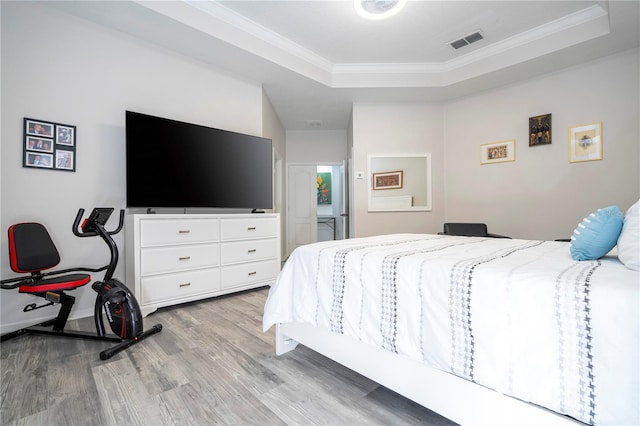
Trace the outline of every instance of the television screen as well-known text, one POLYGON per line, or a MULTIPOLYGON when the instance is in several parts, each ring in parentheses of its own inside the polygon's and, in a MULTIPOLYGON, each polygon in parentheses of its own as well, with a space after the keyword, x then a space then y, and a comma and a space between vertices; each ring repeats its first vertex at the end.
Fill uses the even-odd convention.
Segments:
POLYGON ((270 139, 217 129, 134 112, 126 111, 126 206, 151 208, 174 207, 186 208, 193 207, 211 208, 272 209, 272 144, 270 139))

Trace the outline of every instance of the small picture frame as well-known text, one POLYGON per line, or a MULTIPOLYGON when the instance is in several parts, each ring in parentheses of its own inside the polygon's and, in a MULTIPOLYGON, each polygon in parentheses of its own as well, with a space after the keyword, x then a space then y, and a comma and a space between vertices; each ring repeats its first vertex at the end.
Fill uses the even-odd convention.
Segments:
POLYGON ((515 139, 511 139, 484 144, 480 145, 481 164, 490 164, 504 162, 510 162, 515 161, 515 139))
POLYGON ((26 155, 26 163, 28 167, 46 168, 50 169, 53 168, 53 155, 44 153, 36 152, 28 152, 26 155))
POLYGON ((55 165, 56 169, 67 170, 73 170, 75 162, 74 156, 74 152, 70 150, 64 150, 60 149, 56 150, 55 159, 55 165))
POLYGON ((389 172, 373 173, 372 176, 372 190, 378 190, 401 189, 403 186, 403 171, 393 171, 389 172))
POLYGON ((30 135, 39 136, 49 138, 53 138, 54 132, 54 123, 47 122, 30 119, 25 119, 25 134, 30 135))
POLYGON ((552 127, 551 114, 545 114, 529 118, 529 147, 551 144, 552 138, 552 127))
POLYGON ((53 153, 54 149, 53 145, 53 141, 50 139, 32 136, 26 136, 26 145, 25 149, 32 151, 37 151, 44 152, 53 153))
POLYGON ((61 145, 70 146, 74 146, 75 142, 75 126, 56 125, 56 144, 61 145))
POLYGON ((29 118, 24 118, 23 167, 44 168, 49 169, 75 172, 76 165, 75 161, 76 145, 76 127, 71 125, 29 118))
POLYGON ((598 122, 569 128, 569 163, 602 160, 603 154, 602 123, 598 122))

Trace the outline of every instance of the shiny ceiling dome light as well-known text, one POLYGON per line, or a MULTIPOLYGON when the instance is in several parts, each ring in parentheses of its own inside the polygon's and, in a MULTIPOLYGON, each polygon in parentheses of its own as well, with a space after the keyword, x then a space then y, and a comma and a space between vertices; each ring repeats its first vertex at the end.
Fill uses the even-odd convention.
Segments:
POLYGON ((398 13, 404 6, 407 0, 354 0, 354 6, 357 13, 363 17, 368 19, 377 20, 385 19, 398 13))

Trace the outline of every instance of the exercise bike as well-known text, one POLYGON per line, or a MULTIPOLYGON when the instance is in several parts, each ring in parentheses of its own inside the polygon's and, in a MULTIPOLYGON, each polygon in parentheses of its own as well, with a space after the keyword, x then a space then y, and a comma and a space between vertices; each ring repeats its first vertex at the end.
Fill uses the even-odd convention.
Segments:
POLYGON ((39 223, 31 222, 12 225, 8 230, 10 265, 13 271, 19 273, 30 273, 29 277, 18 277, 0 281, 0 289, 17 289, 21 293, 25 293, 44 298, 47 303, 40 305, 33 303, 26 305, 22 312, 31 311, 60 303, 61 307, 56 318, 2 335, 0 342, 26 334, 37 334, 120 342, 116 345, 99 353, 100 359, 107 360, 117 353, 162 330, 162 324, 157 324, 145 331, 140 308, 137 301, 130 290, 124 284, 113 277, 118 261, 118 249, 112 236, 120 232, 124 224, 124 210, 120 210, 119 224, 115 230, 107 231, 104 226, 113 212, 114 208, 95 208, 84 222, 80 225, 85 209, 79 209, 72 227, 74 235, 82 238, 99 236, 108 245, 110 252, 110 263, 102 268, 72 268, 49 272, 41 272, 59 265, 60 259, 58 251, 45 227, 39 223), (91 281, 91 275, 83 273, 68 273, 81 271, 90 272, 99 272, 106 270, 103 280, 94 282, 91 287, 97 294, 94 308, 95 334, 81 331, 70 331, 64 329, 71 310, 76 298, 64 293, 87 284, 91 281), (104 316, 106 318, 114 335, 105 333, 104 316))

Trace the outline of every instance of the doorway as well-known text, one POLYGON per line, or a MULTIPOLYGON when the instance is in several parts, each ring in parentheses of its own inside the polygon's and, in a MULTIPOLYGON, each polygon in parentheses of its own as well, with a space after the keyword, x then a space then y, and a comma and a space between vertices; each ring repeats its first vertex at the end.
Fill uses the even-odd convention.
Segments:
POLYGON ((348 216, 345 169, 345 164, 290 164, 288 168, 287 193, 288 218, 287 223, 287 257, 296 248, 302 245, 323 241, 345 239, 348 235, 348 216))

